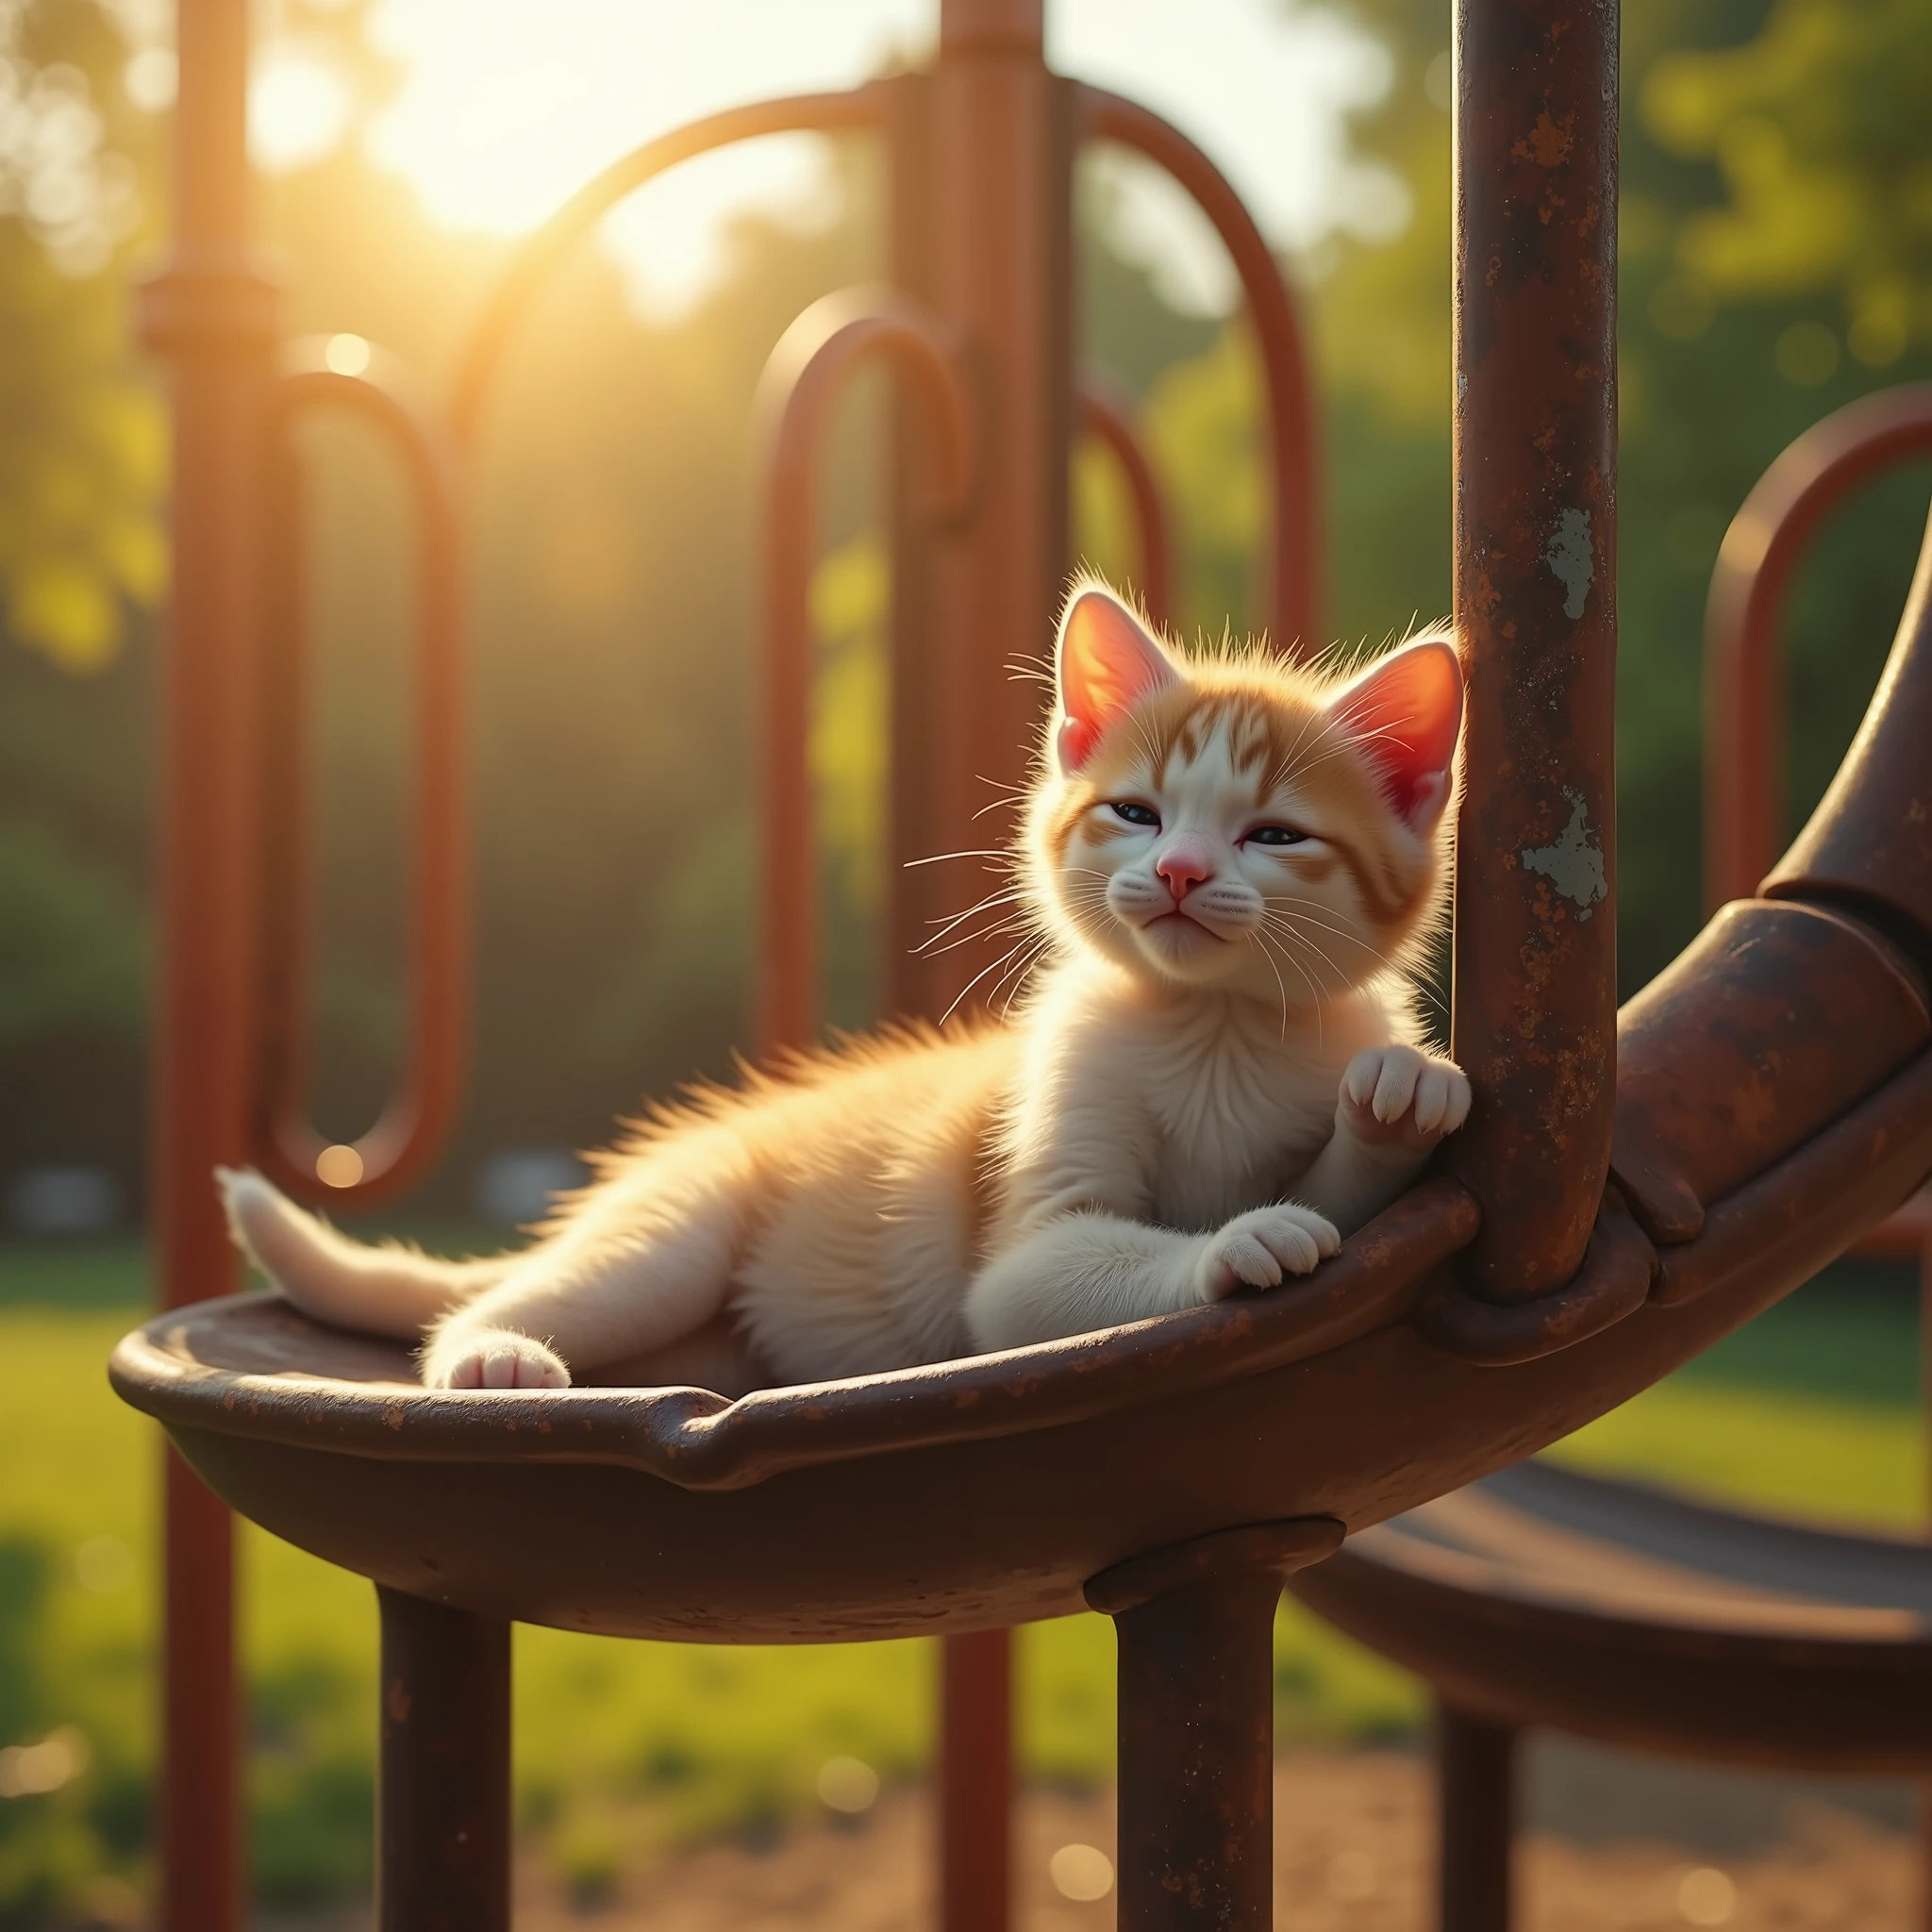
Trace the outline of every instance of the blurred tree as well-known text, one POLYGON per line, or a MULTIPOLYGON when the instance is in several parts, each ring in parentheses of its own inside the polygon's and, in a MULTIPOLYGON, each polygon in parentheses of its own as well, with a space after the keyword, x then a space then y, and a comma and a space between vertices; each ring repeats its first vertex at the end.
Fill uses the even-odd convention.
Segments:
POLYGON ((72 673, 102 669, 123 641, 127 606, 153 607, 165 578, 165 550, 158 516, 164 467, 163 418, 155 393, 129 364, 124 281, 113 272, 142 231, 149 204, 141 188, 142 165, 151 159, 151 133, 125 97, 121 78, 130 51, 112 15, 91 0, 16 0, 0 8, 0 585, 9 634, 72 673))
MULTIPOLYGON (((1868 368, 1890 368, 1914 344, 1932 347, 1932 11, 1918 0, 1778 0, 1758 30, 1740 46, 1668 52, 1645 75, 1639 100, 1644 128, 1668 153, 1717 163, 1724 190, 1723 204, 1690 215, 1678 228, 1675 251, 1682 279, 1674 297, 1688 315, 1710 300, 1781 300, 1830 293, 1842 303, 1849 349, 1868 368)), ((1780 359, 1797 380, 1836 364, 1839 347, 1822 327, 1797 324, 1779 340, 1780 359)))
POLYGON ((148 640, 167 565, 161 514, 165 464, 164 411, 132 353, 126 324, 126 266, 154 232, 155 124, 135 100, 142 75, 116 12, 91 0, 0 0, 0 1175, 30 1160, 108 1160, 131 1181, 139 1171, 144 1000, 148 640))

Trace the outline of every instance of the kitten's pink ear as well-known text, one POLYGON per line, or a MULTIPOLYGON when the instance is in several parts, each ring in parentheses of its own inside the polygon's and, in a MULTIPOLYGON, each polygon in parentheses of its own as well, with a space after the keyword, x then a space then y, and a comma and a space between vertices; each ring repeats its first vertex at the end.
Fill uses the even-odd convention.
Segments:
POLYGON ((1057 677, 1060 718, 1054 746, 1061 772, 1070 775, 1084 766, 1106 729, 1134 702, 1152 691, 1178 682, 1177 674, 1161 648, 1131 610, 1111 594, 1092 586, 1076 591, 1062 618, 1057 646, 1057 677))
POLYGON ((1448 798, 1462 715, 1464 683, 1455 646, 1443 638, 1429 638, 1408 644, 1385 657, 1345 687, 1330 704, 1330 714, 1359 741, 1364 753, 1382 774, 1391 805, 1417 830, 1434 824, 1448 798))

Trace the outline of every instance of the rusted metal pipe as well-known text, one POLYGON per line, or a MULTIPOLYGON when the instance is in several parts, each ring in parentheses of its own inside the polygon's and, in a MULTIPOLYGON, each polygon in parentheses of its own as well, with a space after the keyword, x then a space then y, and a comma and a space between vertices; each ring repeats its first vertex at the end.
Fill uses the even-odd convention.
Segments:
POLYGON ((1085 1589, 1090 1607, 1114 1618, 1118 1647, 1118 1925, 1122 1932, 1266 1932, 1273 1922, 1273 1623, 1286 1575, 1334 1552, 1343 1539, 1341 1523, 1317 1516, 1224 1530, 1124 1561, 1094 1577, 1085 1589))
POLYGON ((1231 185, 1203 152, 1176 128, 1137 103, 1098 89, 1083 87, 1079 93, 1084 136, 1133 148, 1171 175, 1201 208, 1227 248, 1246 297, 1267 397, 1272 504, 1265 586, 1258 600, 1275 646, 1291 656, 1307 656, 1324 647, 1320 628, 1319 514, 1315 481, 1315 420, 1306 353, 1294 303, 1266 242, 1231 185))
POLYGON ((1436 1717, 1439 1932, 1511 1932, 1515 1731, 1439 1701, 1436 1717))
POLYGON ((262 798, 271 841, 263 877, 262 992, 253 1131, 257 1164, 299 1197, 350 1208, 390 1197, 418 1178, 439 1153, 459 1104, 468 1035, 469 920, 464 741, 462 500, 455 450, 435 420, 411 401, 405 373, 383 351, 372 349, 368 371, 353 375, 328 369, 320 339, 291 345, 269 401, 271 608, 262 798), (415 785, 408 881, 409 1043, 400 1086, 370 1130, 350 1145, 327 1144, 308 1121, 307 1031, 308 859, 301 543, 292 431, 300 417, 316 408, 346 410, 375 426, 397 450, 417 506, 418 548, 414 680, 415 785))
POLYGON ((815 556, 815 461, 833 404, 854 366, 872 358, 888 359, 914 391, 930 429, 937 471, 931 514, 958 515, 971 489, 976 440, 968 387, 953 335, 915 300, 891 289, 859 289, 824 297, 806 310, 780 338, 761 377, 757 413, 768 426, 765 529, 765 647, 759 693, 764 783, 758 1037, 763 1050, 802 1046, 815 1031, 817 1006, 817 870, 808 755, 813 657, 808 593, 815 556))
POLYGON ((1141 565, 1140 590, 1149 616, 1159 625, 1172 622, 1174 616, 1171 574, 1172 553, 1168 522, 1158 484, 1135 428, 1126 404, 1091 376, 1082 380, 1076 394, 1077 427, 1105 445, 1118 464, 1133 503, 1141 565))
POLYGON ((1731 899, 1752 897, 1776 857, 1780 837, 1783 718, 1779 624, 1794 569, 1826 517, 1843 499, 1878 473, 1932 450, 1932 382, 1892 388, 1860 399, 1827 415, 1790 444, 1755 486, 1726 531, 1711 581, 1705 623, 1705 896, 1707 912, 1731 899))
POLYGON ((1462 1266, 1472 1291, 1503 1304, 1530 1298, 1569 1279, 1582 1260, 1607 1173, 1615 1077, 1614 713, 1615 625, 1615 319, 1618 11, 1613 0, 1457 0, 1456 14, 1456 608, 1469 685, 1456 905, 1454 1050, 1475 1090, 1471 1120, 1448 1147, 1448 1166, 1482 1202, 1485 1226, 1462 1266))
POLYGON ((939 1850, 941 1932, 1000 1932, 1011 1916, 1012 1707, 1010 1633, 997 1629, 941 1640, 940 1681, 939 1850))
MULTIPOLYGON (((241 1276, 211 1182, 212 1167, 247 1159, 257 914, 256 716, 260 411, 277 325, 278 293, 251 253, 245 130, 249 23, 245 0, 180 0, 177 26, 180 81, 174 125, 174 242, 166 268, 142 291, 142 337, 170 366, 174 411, 173 568, 162 659, 159 925, 152 1177, 160 1295, 170 1307, 232 1291, 241 1276)), ((165 1471, 159 1923, 166 1932, 236 1932, 242 1918, 240 1739, 234 1669, 231 1519, 170 1451, 165 1471)))
POLYGON ((380 1765, 377 1794, 376 1932, 509 1932, 511 1864, 510 1625, 506 1622, 441 1605, 377 1585, 380 1620, 380 1765))

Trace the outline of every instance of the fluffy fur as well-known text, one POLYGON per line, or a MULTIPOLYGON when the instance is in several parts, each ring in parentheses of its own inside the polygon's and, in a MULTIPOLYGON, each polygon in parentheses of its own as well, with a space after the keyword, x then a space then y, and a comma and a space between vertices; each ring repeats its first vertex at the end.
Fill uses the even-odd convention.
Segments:
POLYGON ((1424 1050, 1407 975, 1441 916, 1462 679, 1452 641, 1425 633, 1352 678, 1294 668, 1264 653, 1184 656, 1096 581, 1072 594, 1057 641, 1056 704, 1015 858, 1016 883, 1046 945, 1046 962, 1008 1020, 887 1031, 658 1110, 610 1153, 525 1251, 461 1265, 347 1241, 250 1174, 221 1174, 234 1237, 291 1301, 325 1321, 422 1341, 423 1379, 437 1387, 541 1388, 585 1379, 698 1383, 726 1390, 854 1375, 1020 1345, 1164 1313, 1307 1273, 1404 1189, 1470 1105, 1461 1073, 1424 1050))

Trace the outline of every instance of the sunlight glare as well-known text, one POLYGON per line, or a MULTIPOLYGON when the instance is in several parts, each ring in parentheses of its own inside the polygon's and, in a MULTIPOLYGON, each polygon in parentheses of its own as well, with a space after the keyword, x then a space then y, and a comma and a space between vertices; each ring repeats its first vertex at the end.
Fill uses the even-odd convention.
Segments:
POLYGON ((359 376, 368 369, 372 357, 371 344, 360 335, 344 332, 331 336, 324 347, 324 363, 331 372, 348 377, 359 376))
MULTIPOLYGON (((523 0, 375 0, 369 17, 373 43, 401 67, 405 85, 370 127, 371 158, 408 177, 433 219, 454 229, 516 233, 536 225, 601 169, 635 146, 688 120, 764 96, 855 85, 886 63, 924 60, 936 31, 938 0, 717 0, 696 7, 680 0, 557 0, 538 10, 523 0)), ((1057 69, 1136 96, 1176 123, 1226 171, 1273 242, 1307 248, 1337 229, 1382 237, 1407 218, 1398 176, 1346 154, 1348 118, 1384 96, 1392 74, 1386 48, 1338 12, 1244 0, 1048 0, 1048 58, 1057 69)), ((821 142, 787 136, 681 167, 617 211, 604 231, 643 314, 669 320, 704 299, 724 265, 720 238, 729 214, 755 206, 804 228, 827 220, 832 181, 821 142)), ((1201 312, 1224 312, 1237 296, 1224 254, 1199 214, 1144 167, 1117 169, 1116 243, 1156 269, 1171 300, 1201 312)))
POLYGON ((333 66, 298 47, 271 45, 256 65, 251 83, 249 104, 249 146, 256 163, 268 173, 283 173, 321 160, 340 144, 350 125, 352 101, 345 80, 333 66))

